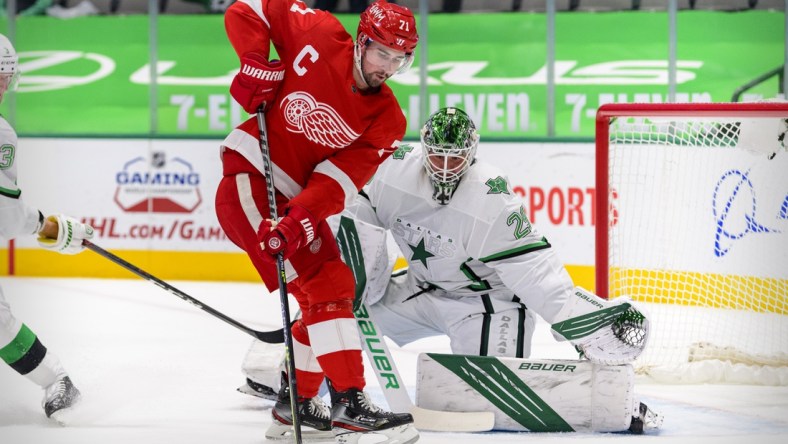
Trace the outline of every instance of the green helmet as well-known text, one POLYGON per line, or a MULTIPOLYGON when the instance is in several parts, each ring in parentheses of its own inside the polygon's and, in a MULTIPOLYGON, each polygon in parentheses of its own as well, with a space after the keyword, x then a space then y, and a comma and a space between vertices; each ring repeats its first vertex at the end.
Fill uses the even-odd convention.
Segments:
POLYGON ((430 116, 421 131, 421 142, 424 155, 424 165, 434 188, 433 199, 442 205, 447 205, 461 179, 474 160, 479 140, 479 136, 473 122, 465 112, 457 108, 442 108, 430 116))

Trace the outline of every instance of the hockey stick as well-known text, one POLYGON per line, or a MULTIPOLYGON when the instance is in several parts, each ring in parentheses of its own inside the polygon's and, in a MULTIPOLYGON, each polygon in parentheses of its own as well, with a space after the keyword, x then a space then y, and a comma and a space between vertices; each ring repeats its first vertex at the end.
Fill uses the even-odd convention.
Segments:
POLYGON ((216 310, 169 284, 137 267, 112 253, 100 247, 88 240, 83 240, 83 245, 88 249, 117 264, 140 277, 153 283, 163 289, 217 318, 261 341, 269 343, 282 343, 284 338, 282 330, 264 331, 258 331, 250 328, 216 310))
MULTIPOLYGON (((279 252, 276 257, 277 271, 283 329, 287 366, 289 392, 293 430, 293 434, 296 444, 302 444, 301 422, 298 412, 296 374, 291 326, 287 288, 286 274, 283 253, 279 252)), ((258 109, 256 116, 258 125, 260 149, 262 155, 268 198, 270 219, 277 222, 278 218, 276 205, 274 179, 264 112, 265 102, 258 109)))
MULTIPOLYGON (((409 412, 413 415, 415 428, 423 430, 461 432, 479 432, 493 430, 495 418, 493 412, 452 412, 424 409, 413 404, 380 329, 373 320, 366 304, 360 302, 354 313, 361 336, 362 346, 375 372, 376 377, 391 410, 395 412, 409 412)), ((359 232, 354 221, 343 216, 340 221, 336 238, 346 264, 352 269, 356 283, 356 300, 361 301, 368 277, 359 232)), ((374 244, 377 240, 366 238, 374 244)))

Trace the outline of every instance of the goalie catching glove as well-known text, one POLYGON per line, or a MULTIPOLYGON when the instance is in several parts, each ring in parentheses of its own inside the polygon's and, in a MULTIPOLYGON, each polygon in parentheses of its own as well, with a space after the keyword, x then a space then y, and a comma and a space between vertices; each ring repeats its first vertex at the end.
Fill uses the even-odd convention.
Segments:
POLYGON ((90 225, 84 224, 73 218, 62 215, 49 215, 43 224, 52 223, 57 225, 57 238, 46 236, 44 226, 38 233, 38 243, 43 248, 63 254, 76 254, 81 252, 84 248, 82 241, 85 239, 91 239, 94 234, 94 230, 90 225))
POLYGON ((574 292, 557 317, 564 320, 553 324, 552 329, 571 342, 586 357, 593 362, 608 365, 617 365, 629 363, 635 360, 645 348, 649 332, 649 322, 646 316, 629 301, 622 298, 611 301, 605 300, 580 287, 575 287, 574 292))
POLYGON ((284 65, 278 60, 269 61, 261 54, 250 53, 241 58, 241 68, 232 81, 230 88, 231 95, 243 108, 249 114, 255 113, 260 106, 264 106, 263 112, 268 110, 273 104, 284 77, 285 69, 284 65))
POLYGON ((284 216, 278 222, 266 218, 261 224, 258 230, 258 237, 263 254, 263 259, 275 264, 277 254, 282 253, 284 259, 288 259, 300 248, 310 243, 314 240, 317 222, 307 210, 296 205, 286 208, 284 216))

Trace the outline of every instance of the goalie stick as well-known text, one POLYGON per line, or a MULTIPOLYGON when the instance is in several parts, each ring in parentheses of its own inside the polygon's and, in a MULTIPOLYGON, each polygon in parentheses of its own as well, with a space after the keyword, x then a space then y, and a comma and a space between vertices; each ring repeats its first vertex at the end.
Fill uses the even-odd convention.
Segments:
POLYGON ((284 338, 282 329, 270 331, 258 331, 250 328, 216 310, 169 284, 137 267, 112 253, 102 248, 88 240, 83 240, 83 245, 88 249, 96 253, 144 279, 149 281, 200 309, 259 340, 269 343, 282 343, 284 338))
MULTIPOLYGON (((494 414, 490 412, 452 412, 426 409, 414 405, 411 400, 386 343, 377 326, 371 318, 366 305, 362 304, 354 313, 360 331, 362 346, 371 365, 374 369, 376 378, 392 412, 410 412, 414 418, 414 424, 417 429, 432 431, 457 432, 482 432, 492 430, 494 426, 494 414)), ((325 382, 321 385, 319 396, 325 395, 327 389, 325 382)), ((279 368, 285 367, 286 355, 280 361, 279 368)))
POLYGON ((362 346, 374 370, 376 377, 392 412, 409 412, 413 415, 415 427, 420 430, 450 432, 481 432, 493 430, 495 421, 493 412, 452 412, 426 409, 414 405, 404 385, 393 358, 382 334, 372 318, 366 304, 362 304, 354 313, 362 338, 362 346))

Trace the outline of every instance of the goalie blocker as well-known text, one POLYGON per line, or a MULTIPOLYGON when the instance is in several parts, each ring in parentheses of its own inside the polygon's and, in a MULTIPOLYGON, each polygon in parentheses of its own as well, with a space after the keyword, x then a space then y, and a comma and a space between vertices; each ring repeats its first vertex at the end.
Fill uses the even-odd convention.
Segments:
POLYGON ((610 365, 598 364, 585 360, 526 360, 522 359, 424 353, 419 355, 416 399, 419 407, 437 410, 460 412, 475 411, 489 411, 495 414, 495 430, 542 432, 625 432, 642 433, 644 429, 656 429, 662 424, 662 418, 634 398, 634 371, 631 365, 610 365))

